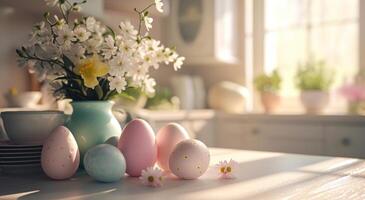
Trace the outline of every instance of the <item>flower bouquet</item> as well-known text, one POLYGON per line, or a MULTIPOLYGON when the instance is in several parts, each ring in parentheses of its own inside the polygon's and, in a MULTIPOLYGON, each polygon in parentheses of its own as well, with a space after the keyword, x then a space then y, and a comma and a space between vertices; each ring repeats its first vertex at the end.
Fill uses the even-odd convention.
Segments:
POLYGON ((159 41, 152 38, 149 34, 153 20, 149 15, 149 9, 154 7, 161 13, 163 4, 160 0, 156 0, 142 10, 134 9, 139 19, 137 29, 129 21, 122 21, 119 25, 118 30, 114 30, 92 17, 75 18, 74 13, 80 11, 81 7, 86 1, 72 2, 65 0, 46 0, 47 5, 54 7, 59 10, 59 15, 55 15, 45 12, 43 16, 43 21, 35 25, 31 33, 30 42, 16 51, 20 59, 20 63, 25 66, 41 80, 48 80, 57 99, 72 99, 73 114, 67 125, 75 137, 80 150, 81 156, 91 147, 104 142, 112 137, 120 135, 121 127, 111 112, 112 102, 106 101, 118 95, 128 95, 128 91, 132 88, 136 88, 147 94, 153 94, 156 82, 149 74, 150 69, 157 70, 161 63, 166 64, 172 63, 175 70, 180 68, 185 58, 178 55, 174 49, 163 46, 159 41))
POLYGON ((46 0, 47 5, 58 7, 61 15, 52 15, 48 12, 44 13, 44 20, 34 26, 30 39, 30 43, 16 50, 22 64, 28 66, 30 73, 35 73, 40 80, 46 79, 51 82, 55 96, 59 99, 71 99, 75 101, 107 100, 118 94, 122 94, 129 87, 140 88, 148 94, 154 93, 155 80, 149 74, 150 69, 158 69, 160 63, 168 64, 172 63, 175 70, 180 68, 185 58, 179 56, 173 49, 165 47, 157 40, 151 38, 149 31, 152 27, 153 20, 149 15, 148 9, 155 6, 159 12, 163 12, 161 0, 157 0, 142 10, 134 9, 140 19, 137 30, 129 21, 121 21, 118 30, 114 30, 91 17, 71 20, 73 12, 79 12, 82 6, 86 1, 71 3, 67 0, 46 0))

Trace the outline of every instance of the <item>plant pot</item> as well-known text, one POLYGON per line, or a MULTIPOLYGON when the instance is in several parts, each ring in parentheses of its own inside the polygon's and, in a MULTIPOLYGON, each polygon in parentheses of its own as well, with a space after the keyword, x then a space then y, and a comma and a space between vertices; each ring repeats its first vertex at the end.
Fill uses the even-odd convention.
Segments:
POLYGON ((278 106, 280 102, 280 96, 273 92, 261 92, 260 95, 261 102, 264 109, 265 113, 273 113, 276 109, 278 106))
POLYGON ((80 154, 80 162, 82 165, 83 157, 88 149, 97 145, 103 143, 110 138, 114 136, 120 137, 121 133, 121 127, 119 123, 115 117, 112 112, 112 107, 114 103, 110 101, 85 101, 81 102, 72 102, 73 112, 67 125, 67 126, 73 134, 75 138, 79 148, 80 154))
POLYGON ((325 91, 320 91, 314 90, 312 91, 302 91, 300 97, 302 103, 305 109, 307 114, 318 114, 322 113, 324 109, 329 102, 329 93, 325 91))

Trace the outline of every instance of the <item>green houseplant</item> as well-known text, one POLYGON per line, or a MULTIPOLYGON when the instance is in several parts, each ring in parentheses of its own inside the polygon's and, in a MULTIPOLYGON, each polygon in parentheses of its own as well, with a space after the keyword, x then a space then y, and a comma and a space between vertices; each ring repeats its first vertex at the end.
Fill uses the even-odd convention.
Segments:
POLYGON ((260 93, 260 99, 266 113, 270 113, 274 111, 280 102, 280 97, 278 93, 281 87, 281 84, 282 80, 277 70, 273 70, 272 74, 262 74, 258 76, 254 79, 254 83, 255 87, 260 93))
POLYGON ((297 88, 301 90, 300 98, 302 103, 305 108, 307 113, 312 114, 317 114, 322 112, 325 107, 329 102, 329 93, 328 91, 333 82, 333 75, 326 69, 324 61, 309 61, 304 64, 300 64, 297 72, 295 81, 297 88))
POLYGON ((81 156, 83 156, 87 149, 93 146, 104 142, 111 137, 120 135, 121 127, 113 115, 111 110, 113 103, 109 100, 118 95, 127 96, 130 90, 136 88, 147 94, 154 93, 155 80, 150 76, 149 71, 158 69, 161 63, 167 64, 172 63, 175 70, 180 68, 185 58, 179 56, 172 48, 164 47, 159 41, 152 38, 149 34, 153 20, 149 15, 149 9, 154 7, 161 13, 163 4, 160 0, 156 0, 143 9, 134 9, 139 20, 137 29, 128 21, 122 21, 116 31, 98 21, 93 17, 77 17, 74 13, 80 11, 81 7, 87 1, 46 0, 47 5, 58 9, 58 16, 45 11, 42 21, 33 27, 29 43, 16 50, 21 64, 28 68, 30 72, 36 74, 40 80, 47 80, 52 85, 56 99, 72 99, 73 113, 67 126, 74 135, 79 147, 81 156))

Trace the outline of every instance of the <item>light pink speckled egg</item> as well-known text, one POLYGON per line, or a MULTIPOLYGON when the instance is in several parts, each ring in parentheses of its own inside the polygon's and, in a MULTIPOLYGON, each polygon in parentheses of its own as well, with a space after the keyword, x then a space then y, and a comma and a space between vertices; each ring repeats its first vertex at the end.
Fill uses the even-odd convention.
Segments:
POLYGON ((189 139, 182 141, 176 145, 170 156, 169 161, 169 166, 172 173, 178 177, 184 179, 195 179, 203 175, 208 168, 210 159, 210 154, 209 150, 205 144, 198 140, 192 139, 189 139))
POLYGON ((157 150, 157 162, 160 167, 164 170, 166 171, 170 171, 169 166, 169 158, 171 153, 176 145, 180 142, 186 139, 189 139, 189 136, 185 128, 180 125, 181 124, 174 123, 170 123, 165 126, 161 128, 158 132, 156 136, 157 150))
POLYGON ((71 132, 65 126, 61 126, 53 130, 51 134, 48 136, 43 145, 41 157, 41 165, 44 172, 50 178, 58 180, 67 179, 73 176, 77 170, 79 166, 80 160, 80 156, 78 147, 75 139, 71 132))
POLYGON ((136 177, 140 176, 142 170, 154 165, 156 161, 157 155, 157 146, 155 140, 155 135, 153 130, 151 126, 145 121, 141 119, 134 119, 126 125, 122 132, 118 145, 118 147, 121 151, 125 158, 126 162, 126 173, 131 176, 136 177))

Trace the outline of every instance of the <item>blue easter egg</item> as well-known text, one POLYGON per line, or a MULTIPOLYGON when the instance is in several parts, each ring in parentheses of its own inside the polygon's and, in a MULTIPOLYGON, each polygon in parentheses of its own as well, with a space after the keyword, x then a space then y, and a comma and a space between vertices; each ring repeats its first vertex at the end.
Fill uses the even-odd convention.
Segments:
POLYGON ((125 159, 123 155, 119 149, 109 144, 101 144, 92 148, 87 151, 84 157, 84 167, 87 173, 97 181, 106 182, 114 182, 120 180, 124 176, 126 169, 126 164, 125 159))

